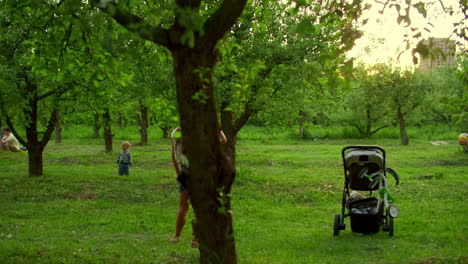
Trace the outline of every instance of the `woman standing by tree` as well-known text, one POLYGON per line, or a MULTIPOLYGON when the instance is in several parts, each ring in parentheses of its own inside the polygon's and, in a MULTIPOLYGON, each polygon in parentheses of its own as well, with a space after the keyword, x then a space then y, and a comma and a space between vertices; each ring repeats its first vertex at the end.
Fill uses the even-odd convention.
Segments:
MULTIPOLYGON (((179 241, 181 233, 184 227, 185 223, 185 217, 188 211, 189 207, 190 194, 187 185, 187 180, 189 176, 188 172, 189 164, 188 160, 185 154, 180 128, 177 128, 172 131, 171 135, 172 155, 172 159, 174 167, 176 171, 178 184, 179 184, 179 207, 176 218, 176 231, 175 236, 168 240, 173 243, 177 243, 179 241)), ((195 248, 199 247, 198 238, 196 225, 195 220, 192 224, 193 234, 193 238, 191 243, 191 247, 195 248)), ((227 141, 225 134, 220 129, 219 139, 222 144, 225 144, 227 141)))

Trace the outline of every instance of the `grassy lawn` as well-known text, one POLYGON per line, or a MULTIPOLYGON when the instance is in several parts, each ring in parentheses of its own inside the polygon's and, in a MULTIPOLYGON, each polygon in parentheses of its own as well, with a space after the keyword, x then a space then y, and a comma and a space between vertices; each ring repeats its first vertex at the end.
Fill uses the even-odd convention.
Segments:
MULTIPOLYGON (((305 141, 281 140, 245 140, 238 143, 238 174, 233 190, 233 211, 239 263, 468 263, 468 182, 468 157, 454 141, 448 145, 434 146, 427 140, 413 140, 409 146, 400 146, 398 139, 305 141), (333 237, 333 215, 340 212, 343 184, 343 171, 340 153, 342 147, 351 144, 377 144, 387 150, 387 164, 400 174, 401 184, 395 187, 392 178, 390 190, 400 210, 400 216, 395 221, 395 236, 390 239, 385 231, 370 235, 351 233, 348 218, 347 227, 338 237, 333 237)), ((170 162, 170 142, 166 140, 152 140, 149 146, 133 146, 134 165, 131 169, 131 176, 118 176, 115 161, 120 142, 116 142, 113 155, 104 154, 103 142, 89 139, 69 139, 60 144, 50 143, 44 154, 44 177, 27 177, 27 153, 0 153, 0 263, 198 263, 198 251, 190 248, 191 230, 189 223, 185 228, 181 242, 175 245, 167 242, 174 231, 178 197, 175 174, 170 162)))

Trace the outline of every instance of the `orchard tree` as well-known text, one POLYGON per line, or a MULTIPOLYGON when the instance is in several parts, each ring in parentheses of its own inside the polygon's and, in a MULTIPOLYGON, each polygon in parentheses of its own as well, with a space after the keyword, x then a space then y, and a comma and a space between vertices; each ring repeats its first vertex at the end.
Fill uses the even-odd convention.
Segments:
POLYGON ((77 25, 73 23, 71 19, 70 6, 65 2, 9 1, 0 1, 2 8, 0 12, 0 34, 2 35, 0 49, 1 78, 0 111, 4 117, 7 124, 18 139, 28 150, 29 163, 29 176, 39 176, 43 174, 43 167, 42 154, 51 136, 58 118, 61 98, 76 86, 77 82, 72 77, 85 64, 79 61, 83 58, 80 47, 83 39, 77 25), (19 130, 23 125, 25 130, 25 139, 20 135, 19 130), (47 117, 44 126, 40 125, 41 117, 47 117))
POLYGON ((467 70, 468 60, 462 58, 458 64, 454 66, 444 67, 439 68, 431 72, 421 74, 427 91, 425 95, 424 102, 425 106, 424 111, 425 120, 430 122, 443 123, 447 125, 451 128, 456 128, 462 131, 468 130, 467 119, 468 106, 467 101, 468 101, 467 70))
POLYGON ((188 186, 191 192, 191 202, 195 211, 200 238, 200 263, 237 263, 233 231, 230 193, 235 174, 235 168, 222 150, 218 137, 220 129, 214 104, 213 69, 217 59, 216 44, 232 26, 243 10, 247 0, 226 0, 212 3, 178 0, 174 2, 144 3, 133 9, 140 3, 129 1, 123 4, 111 1, 97 1, 93 3, 101 10, 107 13, 123 26, 143 38, 166 48, 171 52, 173 61, 181 128, 185 147, 190 164, 188 186), (161 17, 150 17, 149 13, 160 13, 161 17), (171 14, 170 20, 163 17, 164 13, 171 14))
POLYGON ((167 137, 171 128, 178 126, 178 123, 172 120, 177 119, 176 109, 175 82, 170 54, 164 49, 148 41, 136 40, 130 43, 127 58, 127 65, 130 65, 130 73, 133 77, 131 82, 128 87, 123 88, 129 97, 128 101, 134 101, 139 112, 139 120, 138 124, 140 128, 141 142, 142 146, 148 144, 148 134, 147 130, 150 124, 151 117, 163 132, 163 137, 167 137))
POLYGON ((389 69, 388 73, 390 78, 388 85, 384 87, 386 96, 389 100, 389 108, 394 109, 396 118, 399 126, 401 145, 409 145, 409 138, 406 131, 408 115, 412 114, 416 108, 420 106, 424 99, 426 92, 425 87, 418 75, 410 71, 401 71, 398 69, 389 69))
MULTIPOLYGON (((151 41, 168 49, 172 55, 182 136, 190 165, 188 187, 191 191, 191 202, 195 210, 200 236, 200 262, 205 263, 236 263, 236 258, 230 201, 230 193, 235 174, 235 167, 220 145, 218 138, 220 127, 218 122, 214 98, 213 69, 218 59, 217 45, 234 24, 243 11, 247 0, 204 1, 196 0, 190 1, 184 0, 152 2, 148 1, 115 1, 93 0, 94 5, 112 17, 123 26, 146 40, 151 41)), ((332 1, 336 3, 336 14, 343 13, 340 7, 356 4, 343 1, 332 1)), ((305 6, 311 4, 307 1, 288 1, 290 5, 305 6)), ((310 9, 310 13, 319 13, 321 6, 317 4, 316 9, 310 9)), ((251 3, 258 6, 269 1, 252 1, 251 3)), ((348 29, 336 34, 351 32, 348 29)))
POLYGON ((299 126, 299 134, 303 135, 306 112, 325 101, 326 94, 332 91, 338 77, 339 70, 346 65, 343 55, 361 34, 354 29, 352 24, 362 11, 359 6, 349 5, 341 1, 331 1, 324 3, 315 2, 309 5, 294 4, 278 1, 260 1, 255 5, 249 6, 231 32, 220 45, 221 60, 217 67, 216 81, 218 103, 220 107, 222 128, 228 138, 227 151, 231 159, 235 161, 235 146, 237 133, 250 119, 258 114, 261 119, 268 119, 269 124, 293 124, 299 126))
POLYGON ((382 129, 390 126, 391 120, 389 117, 389 109, 386 107, 387 95, 385 91, 391 82, 391 68, 383 64, 379 64, 369 67, 367 67, 361 64, 354 69, 354 74, 350 92, 346 94, 342 103, 343 112, 338 112, 336 118, 345 124, 351 125, 356 128, 361 136, 368 137, 382 129))

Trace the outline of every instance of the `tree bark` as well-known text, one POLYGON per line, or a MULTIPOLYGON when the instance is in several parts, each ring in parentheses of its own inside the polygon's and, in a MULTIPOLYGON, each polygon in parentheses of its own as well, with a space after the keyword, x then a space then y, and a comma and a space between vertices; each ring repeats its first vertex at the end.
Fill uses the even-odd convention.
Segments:
POLYGON ((162 131, 162 137, 164 138, 168 138, 169 136, 169 132, 170 128, 166 126, 161 127, 160 128, 162 131))
MULTIPOLYGON (((243 0, 227 0, 221 1, 216 11, 207 17, 203 26, 203 35, 199 32, 193 32, 193 40, 183 43, 187 32, 186 28, 177 22, 169 29, 152 26, 139 17, 129 13, 119 7, 117 2, 107 1, 103 4, 97 0, 93 0, 97 7, 110 14, 119 23, 142 38, 163 46, 169 49, 172 53, 180 118, 180 123, 185 150, 190 164, 187 185, 190 192, 190 201, 194 209, 197 219, 196 227, 199 231, 200 253, 200 263, 217 263, 232 264, 237 263, 237 259, 233 229, 230 196, 231 187, 235 177, 235 167, 224 151, 219 140, 220 127, 218 121, 214 99, 213 78, 213 69, 216 61, 215 48, 216 44, 232 26, 241 14, 247 1, 243 0)), ((184 0, 176 0, 179 9, 191 9, 195 12, 200 12, 201 0, 188 1, 184 0)), ((175 21, 182 21, 184 12, 176 12, 175 21)))
POLYGON ((299 114, 300 115, 299 128, 299 137, 300 139, 304 139, 304 130, 305 116, 305 112, 301 110, 299 114))
MULTIPOLYGON (((235 166, 236 162, 236 154, 237 134, 238 130, 236 130, 235 124, 233 118, 233 113, 232 111, 228 111, 222 110, 221 113, 221 126, 224 133, 227 139, 227 142, 224 149, 226 154, 232 162, 233 166, 235 166)), ((226 108, 228 104, 226 104, 224 108, 222 105, 222 109, 226 108)))
POLYGON ((117 120, 118 126, 119 128, 123 128, 123 118, 121 113, 119 111, 117 120))
POLYGON ((30 146, 32 147, 28 147, 28 161, 29 175, 32 176, 42 176, 43 174, 43 151, 37 146, 30 146))
POLYGON ((188 180, 188 186, 191 196, 190 200, 195 212, 197 220, 196 226, 199 231, 200 251, 200 263, 237 263, 235 243, 233 232, 230 197, 231 187, 235 177, 235 168, 222 148, 218 137, 220 128, 217 118, 214 97, 212 78, 215 57, 212 49, 193 50, 188 48, 173 50, 174 65, 176 78, 177 96, 178 100, 184 146, 190 163, 190 176, 188 180))
POLYGON ((103 126, 104 132, 105 148, 105 152, 107 153, 111 153, 113 149, 112 146, 113 142, 112 140, 111 123, 111 119, 109 111, 109 109, 106 109, 103 115, 103 126))
POLYGON ((148 112, 148 107, 141 102, 140 103, 141 122, 140 124, 141 144, 143 145, 147 145, 148 143, 148 137, 147 128, 149 127, 148 112))
POLYGON ((98 137, 99 139, 99 132, 101 125, 99 121, 99 114, 96 112, 94 116, 94 120, 93 131, 93 137, 97 139, 98 137))
POLYGON ((60 144, 62 141, 62 133, 61 135, 62 129, 60 117, 60 115, 61 114, 57 113, 57 118, 55 124, 54 122, 55 132, 55 143, 60 144))
POLYGON ((251 105, 254 101, 253 97, 251 97, 248 102, 245 103, 243 111, 238 119, 234 119, 233 114, 231 110, 226 111, 229 105, 229 101, 225 101, 221 103, 221 126, 223 131, 227 138, 227 142, 224 149, 228 157, 232 162, 232 163, 235 168, 236 160, 236 154, 237 134, 240 130, 247 123, 251 116, 255 114, 257 111, 256 109, 252 109, 251 105))
POLYGON ((38 95, 37 86, 26 79, 25 95, 28 100, 27 106, 24 109, 24 114, 29 121, 25 128, 27 141, 24 141, 18 134, 14 128, 14 126, 7 115, 7 122, 13 132, 20 142, 22 144, 28 149, 28 168, 30 176, 43 176, 43 159, 42 157, 44 149, 50 139, 55 124, 58 118, 58 111, 54 109, 50 117, 44 133, 43 134, 42 140, 39 140, 39 133, 37 129, 38 115, 38 104, 41 97, 38 95))
POLYGON ((409 143, 409 138, 407 135, 406 131, 406 127, 405 114, 401 112, 401 107, 398 107, 397 111, 398 121, 399 119, 400 136, 401 144, 404 145, 408 145, 409 143))
POLYGON ((28 104, 24 111, 26 116, 30 119, 26 126, 26 133, 28 153, 28 160, 29 176, 39 176, 43 175, 42 152, 43 150, 40 146, 37 130, 38 114, 38 105, 37 86, 27 82, 26 87, 26 94, 30 95, 29 99, 28 104))
POLYGON ((371 134, 372 124, 371 110, 369 109, 367 109, 366 112, 366 137, 370 137, 371 134))

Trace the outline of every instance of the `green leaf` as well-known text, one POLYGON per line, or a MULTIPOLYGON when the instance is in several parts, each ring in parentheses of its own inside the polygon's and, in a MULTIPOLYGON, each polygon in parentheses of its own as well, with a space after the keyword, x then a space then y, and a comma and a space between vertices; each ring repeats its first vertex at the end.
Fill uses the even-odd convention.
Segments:
POLYGON ((190 30, 186 30, 183 34, 180 39, 180 41, 182 45, 186 45, 191 48, 195 47, 194 46, 194 43, 195 39, 194 32, 190 30))

